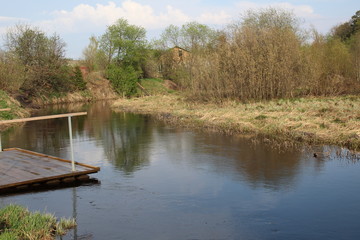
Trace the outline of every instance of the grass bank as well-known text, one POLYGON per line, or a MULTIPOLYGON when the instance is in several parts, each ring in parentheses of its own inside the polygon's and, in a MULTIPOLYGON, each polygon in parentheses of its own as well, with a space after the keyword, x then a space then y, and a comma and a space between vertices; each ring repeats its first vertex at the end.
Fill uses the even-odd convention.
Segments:
POLYGON ((16 205, 10 205, 0 210, 0 240, 19 240, 17 239, 28 240, 39 239, 48 240, 55 239, 56 236, 62 235, 66 234, 67 230, 72 228, 76 226, 75 220, 71 219, 60 219, 59 221, 51 214, 37 212, 33 213, 29 212, 26 208, 16 205))
POLYGON ((29 111, 26 110, 20 106, 20 103, 11 97, 5 92, 1 90, 0 91, 0 109, 10 108, 12 110, 8 111, 0 111, 0 120, 7 120, 21 117, 25 117, 30 115, 29 111))
POLYGON ((104 78, 101 72, 93 72, 89 73, 85 73, 84 80, 86 84, 86 89, 81 91, 63 93, 59 93, 48 95, 49 96, 42 95, 31 100, 31 107, 41 107, 45 105, 60 104, 72 103, 93 101, 115 99, 119 97, 114 91, 111 86, 108 80, 104 78))
POLYGON ((115 102, 113 106, 115 109, 148 114, 152 114, 161 119, 180 125, 212 130, 223 132, 230 134, 252 134, 265 136, 267 138, 281 142, 289 141, 293 143, 299 142, 313 144, 332 144, 341 146, 358 151, 360 150, 360 96, 354 96, 332 97, 312 98, 314 97, 283 100, 275 100, 267 102, 258 102, 245 104, 234 101, 229 101, 221 104, 211 103, 198 103, 187 100, 184 96, 175 94, 151 96, 133 99, 121 99, 115 102))

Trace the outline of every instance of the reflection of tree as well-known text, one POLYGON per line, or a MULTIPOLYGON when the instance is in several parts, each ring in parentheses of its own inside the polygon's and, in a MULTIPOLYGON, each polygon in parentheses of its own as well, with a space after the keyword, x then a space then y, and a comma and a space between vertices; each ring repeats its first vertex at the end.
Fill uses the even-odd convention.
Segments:
MULTIPOLYGON (((88 116, 72 117, 73 136, 75 141, 83 139, 94 139, 97 146, 103 148, 108 159, 116 166, 128 174, 138 169, 148 162, 147 146, 151 137, 151 128, 149 125, 149 117, 125 113, 115 113, 111 111, 109 103, 105 102, 98 102, 87 106, 75 104, 65 105, 57 105, 51 106, 44 110, 37 112, 36 115, 44 115, 57 114, 69 112, 88 111, 88 116)), ((64 149, 69 147, 68 122, 66 118, 29 122, 21 126, 17 126, 10 129, 3 134, 3 139, 7 147, 18 147, 65 158, 69 157, 64 149)))
POLYGON ((56 156, 64 157, 61 149, 68 146, 69 140, 67 126, 67 119, 56 119, 40 121, 33 122, 29 122, 21 126, 14 127, 10 129, 3 134, 3 139, 6 143, 6 147, 18 147, 27 149, 56 156))
POLYGON ((270 144, 264 144, 260 143, 256 144, 252 143, 249 139, 243 138, 238 138, 215 135, 204 138, 202 142, 196 141, 197 143, 209 145, 214 147, 206 148, 206 152, 212 154, 225 157, 227 163, 215 161, 217 171, 224 170, 236 171, 237 176, 249 182, 254 187, 260 186, 262 187, 275 189, 286 188, 294 184, 296 177, 306 165, 313 164, 320 170, 319 165, 322 165, 322 161, 320 161, 306 157, 303 151, 295 148, 287 148, 280 150, 276 148, 272 148, 270 144), (234 169, 229 169, 229 166, 233 166, 234 169))
POLYGON ((115 165, 126 173, 131 173, 138 169, 149 161, 148 158, 148 145, 150 141, 152 131, 149 125, 148 117, 126 113, 113 113, 109 127, 104 129, 106 132, 103 133, 104 149, 108 159, 113 160, 115 165))
POLYGON ((272 148, 271 145, 259 143, 255 145, 249 138, 232 136, 231 137, 220 134, 208 134, 204 133, 198 134, 190 134, 182 132, 174 132, 175 137, 170 137, 165 144, 166 149, 174 154, 180 152, 182 161, 191 161, 191 166, 209 169, 221 175, 232 176, 239 180, 248 182, 253 187, 262 187, 276 189, 282 189, 290 187, 296 182, 296 178, 303 169, 309 165, 313 165, 314 171, 320 171, 324 163, 322 159, 307 158, 304 152, 298 149, 293 148, 283 149, 280 151, 276 148, 272 148))
MULTIPOLYGON (((230 137, 219 134, 195 134, 176 129, 169 129, 164 126, 154 129, 151 118, 147 116, 125 113, 116 113, 111 110, 107 102, 99 102, 89 105, 71 105, 71 112, 82 111, 87 111, 89 116, 77 117, 72 118, 74 141, 80 141, 84 140, 94 142, 98 149, 103 149, 107 159, 119 169, 129 174, 149 163, 149 151, 150 145, 165 150, 169 155, 169 161, 190 161, 192 166, 200 165, 210 167, 210 171, 232 176, 240 180, 245 180, 255 187, 260 186, 272 188, 284 188, 293 185, 300 171, 309 164, 313 164, 315 170, 320 172, 324 163, 322 158, 306 158, 301 151, 294 149, 285 150, 280 152, 268 145, 262 144, 252 144, 250 140, 243 138, 230 137)), ((3 147, 19 147, 52 155, 67 158, 67 150, 69 142, 67 118, 42 121, 30 122, 24 125, 11 128, 3 133, 3 147)), ((53 114, 69 112, 67 105, 48 108, 46 112, 38 113, 37 115, 53 114)), ((86 147, 80 150, 86 151, 86 147)))

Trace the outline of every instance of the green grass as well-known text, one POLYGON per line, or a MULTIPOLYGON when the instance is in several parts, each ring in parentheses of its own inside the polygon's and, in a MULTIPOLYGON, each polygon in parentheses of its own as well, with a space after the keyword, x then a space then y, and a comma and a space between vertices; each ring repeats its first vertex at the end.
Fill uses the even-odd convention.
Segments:
POLYGON ((160 95, 170 93, 174 90, 172 90, 169 89, 164 86, 164 82, 162 79, 152 78, 149 78, 145 79, 141 79, 140 82, 141 86, 145 88, 145 91, 144 91, 139 88, 138 89, 138 95, 160 95))
POLYGON ((0 112, 0 120, 8 120, 20 117, 24 117, 29 115, 29 113, 22 108, 21 107, 19 103, 13 99, 5 92, 1 90, 0 91, 0 109, 8 108, 12 108, 11 109, 10 111, 6 111, 0 112))
POLYGON ((72 228, 76 226, 75 220, 71 219, 60 219, 60 221, 57 221, 56 217, 52 214, 36 212, 32 213, 27 209, 21 206, 17 205, 9 205, 4 208, 0 209, 0 240, 5 240, 20 239, 25 240, 40 239, 44 239, 49 240, 53 239, 57 236, 66 234, 67 230, 72 228))

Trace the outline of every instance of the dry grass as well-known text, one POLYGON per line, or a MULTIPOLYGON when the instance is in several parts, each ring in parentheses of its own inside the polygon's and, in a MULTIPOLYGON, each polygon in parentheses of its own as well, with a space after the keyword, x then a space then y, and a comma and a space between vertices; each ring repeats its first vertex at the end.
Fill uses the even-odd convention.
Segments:
POLYGON ((316 98, 304 98, 285 100, 275 100, 267 102, 260 102, 244 104, 234 101, 229 101, 221 104, 209 103, 194 103, 179 95, 167 95, 163 96, 153 96, 134 99, 121 99, 115 102, 114 107, 121 110, 151 114, 153 114, 163 119, 171 121, 175 123, 197 127, 213 129, 231 134, 244 133, 252 133, 266 136, 280 141, 291 140, 295 142, 333 144, 346 147, 353 150, 360 150, 360 96, 355 96, 316 98))
POLYGON ((108 80, 103 77, 101 72, 92 72, 85 76, 85 80, 87 84, 87 90, 65 93, 61 93, 56 95, 52 95, 48 96, 42 95, 39 97, 32 100, 32 106, 39 106, 57 104, 69 103, 86 102, 96 100, 104 100, 115 99, 118 97, 112 88, 108 80))

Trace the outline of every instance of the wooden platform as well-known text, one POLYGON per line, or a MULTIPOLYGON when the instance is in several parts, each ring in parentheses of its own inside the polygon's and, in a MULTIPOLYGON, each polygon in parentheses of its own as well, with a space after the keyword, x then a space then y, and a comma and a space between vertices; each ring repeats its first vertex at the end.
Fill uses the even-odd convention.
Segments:
POLYGON ((34 152, 17 148, 12 148, 10 149, 6 149, 2 152, 0 152, 0 191, 3 192, 4 190, 24 187, 24 188, 35 185, 56 183, 55 182, 74 180, 85 175, 98 172, 101 168, 79 163, 75 163, 76 171, 72 171, 71 161, 34 152))

